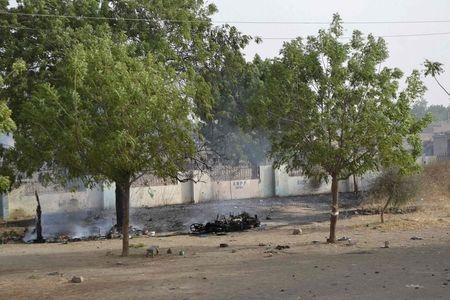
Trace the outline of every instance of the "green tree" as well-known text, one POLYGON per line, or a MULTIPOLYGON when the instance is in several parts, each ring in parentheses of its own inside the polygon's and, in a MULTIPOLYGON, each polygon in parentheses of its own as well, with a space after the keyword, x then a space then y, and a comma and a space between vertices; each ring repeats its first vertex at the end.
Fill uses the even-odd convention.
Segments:
POLYGON ((202 128, 203 135, 208 143, 208 147, 213 150, 216 155, 223 163, 230 164, 237 164, 242 161, 246 161, 256 165, 264 161, 268 144, 263 134, 258 130, 250 130, 246 124, 246 109, 248 100, 252 97, 260 84, 258 62, 260 59, 256 58, 254 63, 246 62, 241 52, 222 49, 221 52, 225 54, 221 63, 215 69, 206 69, 203 74, 204 78, 210 83, 214 101, 211 112, 212 118, 202 128))
MULTIPOLYGON (((196 115, 202 119, 202 123, 208 123, 212 119, 211 108, 213 102, 211 82, 205 79, 208 70, 216 72, 220 71, 225 55, 232 56, 232 52, 240 54, 240 50, 249 42, 249 37, 242 35, 232 26, 213 27, 210 18, 217 10, 213 4, 208 4, 203 0, 169 0, 159 1, 137 0, 37 0, 29 1, 19 0, 17 7, 8 7, 8 0, 0 0, 0 47, 3 53, 0 57, 0 74, 7 74, 11 69, 11 64, 18 59, 23 59, 27 67, 24 76, 9 79, 0 93, 0 97, 6 100, 11 108, 18 127, 14 137, 25 139, 31 134, 27 118, 18 118, 22 113, 23 105, 29 101, 34 87, 38 84, 50 83, 55 86, 59 85, 58 63, 64 58, 66 51, 80 42, 80 38, 73 32, 90 24, 94 29, 108 24, 114 38, 125 38, 135 45, 132 54, 138 57, 151 53, 155 61, 166 64, 185 77, 195 88, 191 97, 196 115)), ((16 163, 21 170, 28 175, 39 170, 44 164, 44 155, 38 155, 40 149, 16 149, 23 155, 13 155, 22 160, 16 163), (33 150, 30 155, 25 154, 27 150, 33 150)), ((120 227, 121 212, 121 192, 116 190, 117 221, 120 227)))
MULTIPOLYGON (((0 193, 5 193, 10 189, 11 185, 11 179, 14 179, 14 172, 9 163, 11 150, 9 145, 0 145, 0 171, 1 169, 0 176, 0 193)), ((0 135, 11 135, 16 128, 16 125, 12 118, 11 119, 12 112, 9 108, 6 100, 0 100, 0 135)), ((24 61, 19 59, 12 64, 11 71, 4 77, 0 74, 0 90, 5 88, 4 81, 16 76, 20 76, 25 69, 25 65, 24 61)), ((7 139, 5 136, 3 138, 7 139)))
POLYGON ((389 56, 384 40, 369 35, 365 39, 360 31, 354 31, 350 42, 342 42, 343 29, 339 15, 335 15, 329 30, 320 30, 318 36, 310 36, 305 41, 300 38, 284 44, 279 57, 272 60, 271 66, 263 76, 264 86, 251 105, 250 111, 254 117, 254 122, 268 131, 271 144, 270 154, 277 166, 286 165, 288 170, 299 169, 308 177, 320 177, 325 180, 331 177, 331 210, 329 243, 336 242, 336 225, 338 217, 338 181, 347 179, 354 174, 358 175, 385 166, 397 166, 402 173, 411 172, 418 169, 415 160, 422 150, 419 134, 430 118, 416 120, 410 113, 412 104, 423 97, 425 88, 420 80, 419 72, 415 71, 406 80, 407 86, 403 91, 398 92, 402 71, 380 66, 389 56))
POLYGON ((432 115, 433 121, 450 121, 450 106, 446 107, 443 105, 431 105, 427 107, 427 112, 432 115))
POLYGON ((40 161, 45 161, 45 166, 53 174, 60 174, 62 179, 81 178, 88 184, 94 184, 100 182, 115 182, 123 201, 123 256, 128 255, 128 241, 130 185, 146 172, 164 178, 180 178, 179 174, 186 169, 190 158, 195 156, 196 150, 195 136, 197 131, 194 112, 195 108, 189 98, 195 91, 184 76, 178 74, 174 68, 157 62, 152 54, 136 57, 134 53, 136 45, 125 38, 121 40, 113 39, 108 28, 95 32, 90 25, 78 31, 81 41, 73 46, 55 67, 55 72, 59 79, 57 84, 44 83, 36 86, 29 102, 24 105, 20 118, 27 118, 29 122, 23 122, 27 137, 21 136, 16 137, 17 148, 33 161, 38 161, 37 157, 31 156, 36 148, 34 155, 41 156, 40 161))
POLYGON ((424 117, 428 114, 430 114, 432 118, 433 122, 440 121, 449 121, 450 119, 450 106, 446 107, 443 105, 428 105, 427 101, 424 99, 422 99, 413 104, 411 113, 417 118, 420 119, 424 117))
POLYGON ((429 76, 433 77, 439 86, 443 89, 446 94, 450 96, 450 94, 447 90, 440 82, 437 78, 437 76, 442 74, 443 72, 444 74, 444 69, 442 68, 443 64, 439 62, 434 62, 427 59, 424 64, 425 66, 425 70, 424 72, 425 76, 429 76))
POLYGON ((427 101, 424 99, 418 101, 412 105, 412 114, 418 118, 419 119, 425 117, 426 113, 427 113, 428 105, 427 101))

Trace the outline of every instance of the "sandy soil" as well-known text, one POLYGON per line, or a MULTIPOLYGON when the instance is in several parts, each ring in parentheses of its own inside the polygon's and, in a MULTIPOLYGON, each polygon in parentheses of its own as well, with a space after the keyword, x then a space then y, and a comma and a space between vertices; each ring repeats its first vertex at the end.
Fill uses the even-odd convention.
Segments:
POLYGON ((120 240, 115 240, 39 245, 15 244, 0 245, 0 299, 6 299, 447 299, 450 294, 450 215, 448 209, 424 209, 412 214, 387 216, 387 223, 380 225, 378 216, 357 216, 340 220, 338 224, 338 236, 351 237, 352 243, 344 241, 334 245, 324 243, 328 229, 328 222, 322 222, 327 206, 320 202, 315 206, 307 202, 300 204, 270 207, 271 220, 267 220, 268 226, 264 229, 218 236, 197 237, 185 235, 140 238, 131 240, 133 245, 145 244, 140 248, 132 248, 130 257, 120 258, 120 240), (160 246, 161 254, 153 258, 145 257, 146 248, 153 245, 160 246), (83 276, 84 282, 77 284, 68 282, 73 275, 83 276), (300 235, 292 235, 292 229, 301 227, 304 232, 300 235), (289 245, 289 249, 279 251, 274 249, 278 245, 289 245), (390 242, 390 249, 383 248, 385 240, 390 242), (230 247, 220 248, 219 243, 227 243, 230 247), (423 240, 411 240, 414 235, 423 240), (165 253, 169 247, 174 254, 165 253), (184 250, 184 256, 179 255, 180 250, 184 250))

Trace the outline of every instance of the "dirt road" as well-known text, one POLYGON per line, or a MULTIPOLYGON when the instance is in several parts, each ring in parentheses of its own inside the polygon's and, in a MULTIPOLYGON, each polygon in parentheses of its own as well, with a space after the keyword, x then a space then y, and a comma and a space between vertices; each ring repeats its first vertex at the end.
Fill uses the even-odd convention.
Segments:
MULTIPOLYGON (((119 256, 120 240, 113 240, 65 244, 19 245, 0 245, 0 299, 7 299, 447 299, 450 294, 450 227, 447 219, 440 219, 440 226, 390 230, 378 225, 378 216, 361 216, 355 219, 340 221, 339 235, 352 236, 352 243, 341 242, 336 245, 328 245, 324 243, 327 227, 326 222, 305 227, 303 235, 291 235, 292 228, 286 227, 209 237, 176 236, 132 239, 132 245, 145 244, 145 248, 133 248, 131 257, 123 258, 119 256), (153 258, 144 257, 145 249, 151 245, 159 245, 162 254, 153 258), (67 282, 74 275, 83 276, 85 280, 79 284, 67 282), (391 248, 383 250, 384 240, 390 240, 391 248), (287 250, 275 250, 276 245, 289 245, 287 250), (411 236, 421 236, 424 240, 411 240, 411 236), (219 243, 227 243, 230 247, 220 248, 219 243), (174 254, 165 253, 169 247, 174 254), (180 250, 184 251, 184 256, 178 255, 180 250)), ((414 220, 414 216, 402 217, 414 220)))

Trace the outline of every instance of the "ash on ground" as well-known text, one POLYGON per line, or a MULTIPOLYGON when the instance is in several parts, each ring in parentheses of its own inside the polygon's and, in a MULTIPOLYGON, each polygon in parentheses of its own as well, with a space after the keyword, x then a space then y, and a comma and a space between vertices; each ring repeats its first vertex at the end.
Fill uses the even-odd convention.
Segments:
MULTIPOLYGON (((189 234, 191 224, 198 223, 204 224, 216 219, 217 215, 239 215, 245 212, 250 216, 258 215, 259 221, 268 226, 301 225, 329 220, 329 195, 314 195, 310 196, 303 196, 279 198, 213 201, 194 204, 173 205, 160 207, 143 207, 130 209, 130 229, 129 233, 131 237, 147 235, 151 232, 156 232, 158 236, 173 234, 189 234), (296 212, 287 212, 286 206, 296 207, 296 212)), ((113 238, 121 238, 121 233, 114 227, 115 221, 115 210, 110 210, 47 214, 43 212, 42 219, 43 235, 47 242, 64 242, 113 238)), ((356 197, 351 193, 342 193, 340 197, 341 207, 346 208, 356 207, 360 203, 360 199, 356 197)), ((28 229, 23 240, 30 243, 35 238, 33 222, 28 229)))

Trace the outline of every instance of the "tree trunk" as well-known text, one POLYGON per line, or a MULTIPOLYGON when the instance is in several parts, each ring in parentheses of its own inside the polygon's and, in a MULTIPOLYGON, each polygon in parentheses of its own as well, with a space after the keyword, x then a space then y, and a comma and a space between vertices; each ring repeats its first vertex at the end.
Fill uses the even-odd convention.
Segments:
POLYGON ((391 201, 391 197, 389 197, 382 209, 380 214, 381 222, 382 223, 384 223, 384 214, 391 201))
POLYGON ((129 216, 130 194, 130 184, 128 180, 126 183, 124 183, 120 184, 120 188, 119 190, 121 194, 122 204, 122 214, 123 212, 122 218, 123 216, 122 223, 122 256, 128 256, 129 250, 129 216))
POLYGON ((37 203, 36 214, 36 238, 35 242, 39 243, 43 243, 45 241, 43 237, 42 230, 42 224, 41 222, 42 212, 39 198, 38 193, 39 192, 35 191, 35 195, 37 203))
POLYGON ((354 192, 357 196, 359 192, 359 189, 356 176, 357 175, 353 175, 354 192))
POLYGON ((339 212, 338 209, 338 179, 336 174, 333 174, 332 177, 332 187, 331 185, 332 201, 330 219, 330 235, 328 239, 328 243, 335 243, 336 241, 336 225, 338 217, 339 212))
POLYGON ((123 226, 123 194, 121 190, 121 185, 117 184, 116 183, 115 192, 115 200, 116 220, 116 226, 118 231, 121 231, 123 226))

